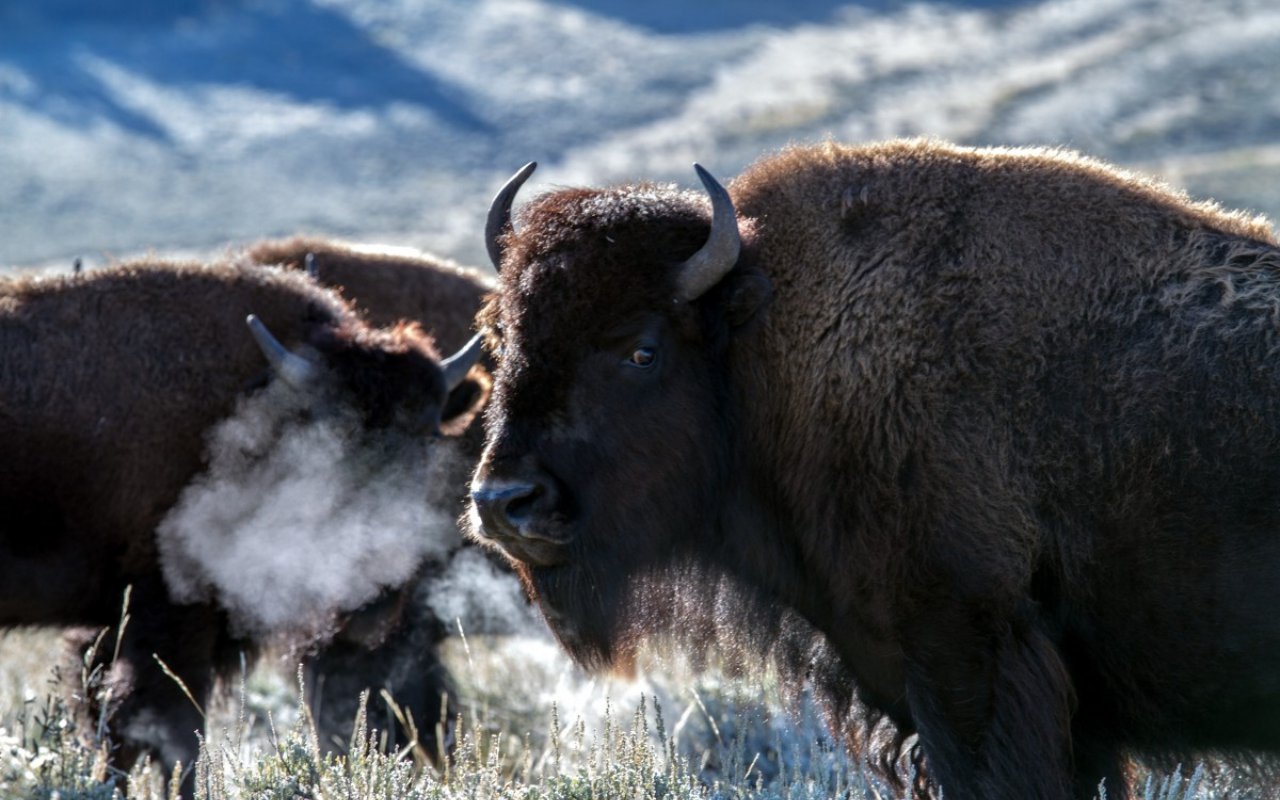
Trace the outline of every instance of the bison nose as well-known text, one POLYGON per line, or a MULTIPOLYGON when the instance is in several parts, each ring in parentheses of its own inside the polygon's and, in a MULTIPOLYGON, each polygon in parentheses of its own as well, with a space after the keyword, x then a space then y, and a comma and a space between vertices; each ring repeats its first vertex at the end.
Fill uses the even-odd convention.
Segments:
POLYGON ((486 534, 495 539, 527 538, 552 540, 556 538, 548 530, 544 532, 546 517, 555 509, 557 501, 555 489, 550 481, 536 479, 532 481, 486 481, 472 488, 472 498, 486 534))

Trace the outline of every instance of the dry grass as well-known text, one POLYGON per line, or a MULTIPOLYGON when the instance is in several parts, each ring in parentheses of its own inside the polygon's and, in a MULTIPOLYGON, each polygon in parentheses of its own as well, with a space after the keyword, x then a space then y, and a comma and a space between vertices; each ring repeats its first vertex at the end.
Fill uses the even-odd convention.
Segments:
MULTIPOLYGON (((271 661, 243 676, 238 690, 211 707, 204 753, 198 765, 198 797, 208 800, 292 799, 572 800, 602 798, 685 800, 813 800, 831 798, 892 800, 893 792, 866 779, 831 741, 810 704, 787 708, 770 673, 747 680, 729 680, 714 672, 694 673, 679 658, 656 656, 644 662, 633 681, 586 677, 573 668, 549 640, 533 637, 452 638, 443 656, 458 677, 456 749, 448 770, 436 773, 411 746, 387 755, 377 746, 381 732, 368 730, 362 717, 353 721, 353 746, 346 757, 323 752, 291 675, 271 661)), ((0 638, 0 797, 70 800, 165 800, 164 782, 156 771, 140 764, 127 782, 106 768, 102 743, 85 746, 70 725, 50 675, 61 654, 59 638, 48 632, 16 632, 0 638)), ((1189 780, 1176 776, 1150 780, 1138 796, 1150 800, 1249 796, 1213 790, 1199 772, 1189 780)))

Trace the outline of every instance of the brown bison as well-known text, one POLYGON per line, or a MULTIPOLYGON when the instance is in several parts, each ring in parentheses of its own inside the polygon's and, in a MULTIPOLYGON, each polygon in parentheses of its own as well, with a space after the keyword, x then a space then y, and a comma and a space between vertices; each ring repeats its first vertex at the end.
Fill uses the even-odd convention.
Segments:
MULTIPOLYGON (((392 591, 350 616, 333 637, 303 659, 311 707, 322 745, 342 747, 350 737, 361 691, 372 691, 368 720, 373 729, 408 738, 414 734, 431 757, 445 744, 435 739, 438 724, 448 733, 442 697, 457 697, 448 672, 439 659, 437 649, 452 621, 438 619, 423 595, 428 594, 445 564, 427 560, 417 580, 392 591), (414 726, 409 731, 378 696, 385 688, 414 726)), ((443 350, 461 348, 474 334, 475 315, 493 285, 492 278, 420 252, 357 245, 314 236, 294 237, 260 241, 231 254, 237 262, 305 270, 319 282, 337 289, 370 323, 384 327, 407 319, 419 323, 443 350)), ((467 484, 483 443, 483 427, 472 423, 455 440, 454 473, 440 478, 459 488, 458 514, 462 513, 467 484)), ((459 390, 449 398, 462 409, 475 404, 459 390)))
POLYGON ((112 628, 94 652, 110 690, 82 710, 106 718, 122 767, 148 751, 167 765, 196 758, 200 714, 165 670, 171 670, 203 705, 219 675, 240 664, 238 654, 252 647, 217 602, 174 602, 162 571, 157 529, 187 486, 205 468, 207 434, 275 374, 304 393, 315 418, 345 414, 379 459, 393 453, 391 441, 410 449, 425 447, 443 426, 458 425, 483 402, 487 377, 469 373, 478 347, 441 361, 430 339, 413 325, 374 329, 341 299, 300 273, 250 267, 140 261, 59 279, 13 278, 0 284, 0 626, 43 625, 78 629, 69 636, 78 654, 89 648, 100 625, 112 628), (123 592, 131 585, 130 615, 113 662, 123 592), (448 413, 452 395, 474 398, 472 406, 448 413))
POLYGON ((805 664, 852 747, 893 767, 883 725, 896 726, 895 745, 917 741, 932 785, 950 800, 1090 797, 1104 778, 1110 798, 1125 797, 1126 752, 1191 759, 1202 753, 1280 750, 1280 248, 1264 221, 1226 212, 1084 158, 1058 151, 961 148, 928 141, 792 149, 756 163, 726 191, 698 168, 712 201, 659 185, 557 191, 534 200, 511 231, 501 213, 526 171, 499 196, 490 235, 501 258, 499 292, 483 313, 500 348, 484 454, 471 488, 478 535, 507 554, 568 651, 590 665, 627 659, 639 635, 675 615, 683 628, 696 626, 678 592, 703 575, 724 575, 756 603, 702 608, 713 630, 735 615, 747 631, 773 624, 763 639, 785 638, 784 617, 795 614, 823 636, 805 664))

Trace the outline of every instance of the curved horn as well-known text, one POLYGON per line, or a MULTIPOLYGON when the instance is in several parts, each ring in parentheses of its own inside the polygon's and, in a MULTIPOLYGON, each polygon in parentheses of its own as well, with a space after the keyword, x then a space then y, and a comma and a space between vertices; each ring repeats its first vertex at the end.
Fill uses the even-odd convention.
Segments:
POLYGON ((497 238, 510 226, 510 213, 516 193, 536 168, 538 163, 531 161, 519 169, 498 192, 493 199, 488 214, 485 229, 485 241, 488 254, 495 270, 501 270, 502 250, 497 238))
POLYGON ((255 341, 276 373, 287 383, 297 389, 307 389, 317 376, 318 368, 315 363, 291 352, 276 339, 256 315, 251 314, 246 317, 246 322, 255 341))
POLYGON ((711 198, 712 206, 712 219, 711 230, 707 241, 701 249, 678 267, 677 282, 679 299, 688 302, 696 299, 721 280, 736 264, 740 251, 741 244, 735 209, 727 191, 700 165, 694 163, 694 168, 711 198))
POLYGON ((451 392, 461 383, 471 368, 479 359, 483 350, 483 334, 477 334, 455 354, 443 360, 441 366, 447 391, 451 392))

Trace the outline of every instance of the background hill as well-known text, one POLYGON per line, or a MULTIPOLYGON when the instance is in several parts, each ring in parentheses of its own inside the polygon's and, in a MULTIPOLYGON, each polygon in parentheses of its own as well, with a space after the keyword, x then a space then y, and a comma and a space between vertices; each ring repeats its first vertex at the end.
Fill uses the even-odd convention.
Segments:
POLYGON ((696 185, 689 164, 696 159, 726 180, 761 153, 793 141, 933 135, 973 144, 1059 144, 1160 174, 1196 195, 1280 215, 1280 7, 1272 0, 999 0, 926 3, 740 0, 474 0, 10 0, 0 4, 0 265, 19 266, 91 261, 148 250, 209 250, 232 241, 305 231, 422 247, 468 263, 483 263, 480 229, 490 196, 510 172, 530 158, 542 163, 528 190, 645 177, 696 185))

